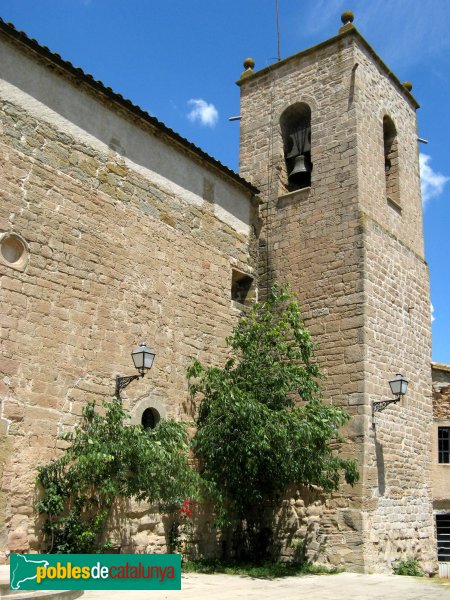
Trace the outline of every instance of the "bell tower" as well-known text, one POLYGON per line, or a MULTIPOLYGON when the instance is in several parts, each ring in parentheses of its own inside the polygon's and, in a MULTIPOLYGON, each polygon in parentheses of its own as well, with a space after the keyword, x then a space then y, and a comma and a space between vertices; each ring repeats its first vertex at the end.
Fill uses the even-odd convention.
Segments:
POLYGON ((437 567, 432 515, 430 433, 432 415, 431 392, 431 331, 428 270, 424 257, 416 116, 417 103, 411 92, 411 85, 398 80, 354 27, 352 12, 342 14, 342 26, 335 37, 256 72, 253 59, 246 59, 239 83, 241 94, 240 174, 259 189, 263 198, 259 287, 262 296, 272 281, 288 282, 299 297, 305 322, 317 344, 316 356, 326 377, 322 385, 324 399, 346 409, 353 416, 345 432, 347 442, 341 451, 359 462, 361 481, 353 488, 346 486, 323 503, 315 538, 320 560, 355 570, 391 571, 393 561, 413 557, 430 573, 437 567), (400 371, 409 381, 408 393, 398 402, 372 416, 372 404, 391 397, 388 382, 400 371))

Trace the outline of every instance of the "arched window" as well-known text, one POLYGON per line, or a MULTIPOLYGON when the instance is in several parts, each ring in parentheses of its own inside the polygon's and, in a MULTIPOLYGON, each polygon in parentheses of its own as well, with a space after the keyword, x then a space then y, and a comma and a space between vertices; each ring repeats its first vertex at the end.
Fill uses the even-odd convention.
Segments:
POLYGON ((399 194, 399 180, 398 157, 398 150, 397 133, 396 128, 391 118, 386 115, 383 119, 383 132, 384 150, 385 172, 385 183, 387 200, 392 202, 398 205, 400 201, 399 194))
POLYGON ((281 116, 280 120, 280 124, 283 140, 284 157, 286 165, 287 177, 287 190, 292 191, 311 186, 311 174, 313 166, 311 159, 311 109, 306 103, 297 103, 286 109, 281 116))
POLYGON ((155 408, 146 408, 142 414, 141 423, 144 429, 154 429, 160 421, 160 416, 158 412, 155 408))

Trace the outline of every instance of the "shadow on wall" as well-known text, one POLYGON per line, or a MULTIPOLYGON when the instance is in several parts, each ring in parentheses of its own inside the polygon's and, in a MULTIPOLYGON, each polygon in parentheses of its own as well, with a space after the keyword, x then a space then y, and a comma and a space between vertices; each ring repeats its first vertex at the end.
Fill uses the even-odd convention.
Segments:
POLYGON ((254 560, 271 557, 297 563, 318 562, 323 554, 328 539, 321 524, 326 498, 321 491, 303 488, 294 492, 275 506, 268 506, 263 511, 259 506, 255 511, 256 530, 248 531, 245 522, 237 523, 221 532, 215 528, 213 507, 207 503, 192 503, 193 512, 188 517, 177 509, 165 514, 157 511, 159 507, 122 498, 116 501, 111 508, 105 530, 99 543, 110 542, 109 553, 158 553, 175 552, 191 559, 219 559, 232 560, 242 558, 249 559, 249 550, 260 550, 262 555, 252 554, 254 560))
MULTIPOLYGON (((7 538, 8 540, 7 529, 5 519, 7 513, 6 509, 8 496, 6 490, 2 489, 3 473, 9 460, 11 460, 12 454, 12 448, 7 436, 7 424, 6 420, 0 418, 0 564, 6 563, 6 555, 3 551, 7 546, 7 538)), ((0 403, 0 410, 1 408, 1 401, 0 403)))
POLYGON ((378 487, 380 496, 384 496, 385 492, 385 467, 384 460, 383 445, 375 439, 375 447, 377 468, 378 480, 378 487))
POLYGON ((104 534, 103 541, 111 540, 112 548, 107 552, 132 553, 181 553, 185 558, 196 559, 206 557, 210 559, 217 558, 223 558, 223 544, 214 526, 212 505, 192 503, 193 514, 188 516, 175 508, 169 513, 159 512, 156 505, 151 505, 146 502, 139 502, 122 499, 114 504, 109 516, 107 527, 104 534))
POLYGON ((288 497, 283 500, 280 507, 275 512, 273 520, 273 528, 272 553, 273 557, 291 560, 298 563, 315 562, 319 561, 327 540, 321 525, 323 511, 327 497, 320 489, 311 489, 304 487, 297 490, 290 490, 288 497))

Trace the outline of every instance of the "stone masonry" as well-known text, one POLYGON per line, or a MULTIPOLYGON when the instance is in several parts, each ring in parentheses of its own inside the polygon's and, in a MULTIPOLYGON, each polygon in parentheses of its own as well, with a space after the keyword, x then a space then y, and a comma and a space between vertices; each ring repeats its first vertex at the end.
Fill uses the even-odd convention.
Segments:
POLYGON ((436 569, 430 481, 430 430, 432 415, 430 367, 431 340, 428 271, 424 258, 416 122, 416 101, 375 54, 351 23, 347 23, 336 37, 255 73, 248 67, 241 78, 241 119, 240 173, 261 190, 264 206, 260 246, 262 255, 260 291, 263 295, 266 282, 275 280, 288 281, 299 296, 305 320, 317 344, 317 355, 326 377, 322 390, 327 401, 346 408, 352 415, 344 455, 356 456, 361 467, 361 482, 353 488, 345 487, 323 504, 316 544, 323 543, 322 561, 366 571, 389 568, 394 560, 413 556, 429 571, 436 569), (313 165, 311 186, 288 193, 280 118, 288 107, 295 107, 296 103, 307 104, 311 111, 311 158, 313 165), (383 132, 383 116, 389 116, 397 131, 395 166, 399 178, 396 202, 387 197, 383 132), (410 381, 409 392, 400 404, 377 414, 373 428, 371 403, 390 397, 388 382, 400 369, 410 381))
MULTIPOLYGON (((152 371, 122 394, 137 423, 146 407, 154 407, 161 415, 181 419, 189 415, 186 369, 194 355, 209 365, 224 362, 225 342, 243 307, 230 299, 233 268, 250 275, 254 272, 253 234, 257 207, 251 186, 187 143, 163 134, 161 128, 97 90, 65 64, 25 41, 7 26, 2 25, 0 42, 1 104, 0 154, 1 176, 0 228, 1 262, 0 455, 3 471, 0 499, 0 560, 10 552, 39 550, 34 512, 36 467, 55 457, 62 443, 56 436, 76 423, 86 400, 113 396, 115 374, 132 374, 131 349, 143 339, 155 349, 156 357, 152 371), (19 260, 7 253, 11 239, 23 244, 23 255, 19 260)), ((128 551, 148 551, 165 548, 164 529, 148 509, 131 507, 136 525, 125 530, 128 551)))

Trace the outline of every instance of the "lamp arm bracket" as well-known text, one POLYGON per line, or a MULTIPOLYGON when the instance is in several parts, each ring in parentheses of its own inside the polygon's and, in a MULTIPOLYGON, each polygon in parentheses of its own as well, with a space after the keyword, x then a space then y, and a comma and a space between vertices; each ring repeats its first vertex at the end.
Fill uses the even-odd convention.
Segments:
POLYGON ((372 403, 372 415, 373 415, 377 412, 383 411, 385 408, 391 404, 399 402, 401 398, 399 395, 397 398, 390 400, 381 401, 375 402, 372 403))
POLYGON ((118 400, 121 400, 121 394, 120 396, 121 391, 127 387, 131 382, 144 376, 144 372, 136 375, 125 376, 121 376, 117 375, 116 377, 115 396, 118 400))

